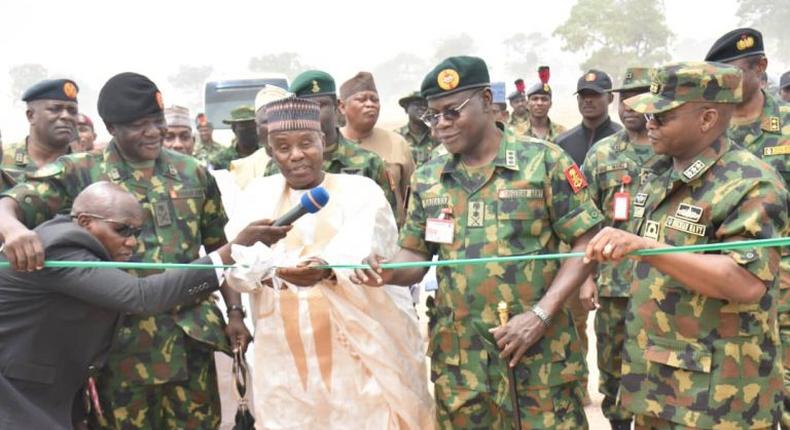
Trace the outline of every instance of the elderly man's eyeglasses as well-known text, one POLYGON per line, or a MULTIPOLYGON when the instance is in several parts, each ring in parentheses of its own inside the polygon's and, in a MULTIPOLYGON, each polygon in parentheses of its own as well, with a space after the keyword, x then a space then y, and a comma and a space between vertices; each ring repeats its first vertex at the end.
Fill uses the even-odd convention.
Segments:
POLYGON ((667 121, 667 117, 662 113, 647 113, 643 115, 645 116, 644 117, 647 122, 655 122, 655 124, 659 126, 659 127, 665 125, 667 121))
POLYGON ((456 121, 460 116, 462 110, 474 96, 483 90, 481 89, 472 93, 472 94, 459 105, 457 107, 447 108, 440 112, 428 111, 421 116, 421 120, 429 127, 436 127, 440 119, 443 118, 447 121, 456 121))
POLYGON ((101 221, 107 223, 115 225, 113 229, 116 233, 125 238, 133 237, 138 238, 142 232, 142 227, 137 227, 96 214, 84 212, 80 212, 79 214, 71 214, 72 218, 76 218, 80 215, 84 215, 101 221))

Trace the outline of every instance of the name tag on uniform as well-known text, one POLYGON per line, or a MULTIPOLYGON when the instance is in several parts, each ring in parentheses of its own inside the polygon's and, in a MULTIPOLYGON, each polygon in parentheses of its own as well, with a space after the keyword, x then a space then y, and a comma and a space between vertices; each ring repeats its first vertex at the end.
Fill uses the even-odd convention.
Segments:
POLYGON ((630 192, 618 192, 614 194, 613 209, 613 219, 616 221, 624 221, 628 220, 628 215, 630 203, 630 192))
POLYGON ((764 156, 785 155, 790 154, 790 145, 783 145, 781 146, 768 147, 764 148, 764 156))
POLYGON ((425 236, 425 240, 431 242, 449 244, 453 243, 454 233, 454 223, 452 219, 432 218, 428 218, 426 223, 425 236))
POLYGON ((672 216, 668 216, 665 223, 665 227, 698 236, 703 237, 705 236, 706 227, 705 225, 689 222, 672 216))

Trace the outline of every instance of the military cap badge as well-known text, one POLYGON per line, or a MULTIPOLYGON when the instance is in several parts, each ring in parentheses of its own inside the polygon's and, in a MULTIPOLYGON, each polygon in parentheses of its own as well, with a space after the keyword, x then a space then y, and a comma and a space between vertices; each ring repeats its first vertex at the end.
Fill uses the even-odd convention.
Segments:
POLYGON ((652 94, 657 94, 660 92, 661 86, 659 82, 655 81, 652 81, 649 90, 652 94))
POLYGON ((437 78, 437 83, 440 88, 446 91, 454 89, 459 85, 460 81, 460 77, 457 71, 453 69, 445 69, 438 73, 437 78))
POLYGON ((755 42, 754 38, 750 35, 744 33, 736 43, 736 49, 739 51, 743 51, 750 48, 754 46, 755 42))
POLYGON ((592 72, 585 75, 585 81, 590 82, 595 81, 596 77, 595 73, 592 73, 592 72))
POLYGON ((321 90, 319 85, 317 81, 316 80, 312 80, 312 83, 311 92, 315 94, 316 93, 317 93, 321 90))
POLYGON ((162 96, 161 92, 157 91, 155 94, 155 98, 156 102, 160 109, 164 109, 164 105, 162 96))
POLYGON ((77 95, 77 89, 75 85, 71 82, 65 82, 63 86, 63 92, 66 97, 73 100, 76 99, 77 95))

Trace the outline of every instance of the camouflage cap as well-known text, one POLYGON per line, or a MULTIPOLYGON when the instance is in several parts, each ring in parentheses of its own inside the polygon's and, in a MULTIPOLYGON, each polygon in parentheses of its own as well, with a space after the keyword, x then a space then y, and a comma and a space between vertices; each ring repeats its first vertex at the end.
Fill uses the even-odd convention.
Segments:
POLYGON ((398 104, 403 108, 406 109, 409 103, 416 101, 420 101, 425 102, 425 98, 421 96, 420 91, 414 91, 408 95, 398 100, 398 104))
POLYGON ((309 70, 302 73, 296 77, 289 87, 289 91, 297 96, 305 98, 329 95, 336 96, 336 85, 332 76, 324 71, 316 70, 309 70))
POLYGON ((481 58, 468 56, 458 56, 445 59, 432 69, 424 78, 421 85, 421 95, 429 100, 446 96, 468 89, 486 87, 490 86, 490 80, 487 65, 481 58))
POLYGON ((626 99, 624 103, 633 110, 642 113, 660 113, 674 109, 688 102, 737 103, 742 102, 742 73, 739 68, 720 63, 708 62, 681 62, 663 66, 654 72, 651 81, 649 92, 626 99))
POLYGON ((622 84, 619 88, 615 88, 609 91, 614 92, 630 91, 649 88, 651 84, 651 74, 653 69, 642 67, 631 67, 626 70, 622 84))
POLYGON ((245 105, 232 110, 230 113, 230 118, 222 121, 226 124, 230 124, 237 123, 247 121, 255 121, 255 112, 252 106, 245 105))

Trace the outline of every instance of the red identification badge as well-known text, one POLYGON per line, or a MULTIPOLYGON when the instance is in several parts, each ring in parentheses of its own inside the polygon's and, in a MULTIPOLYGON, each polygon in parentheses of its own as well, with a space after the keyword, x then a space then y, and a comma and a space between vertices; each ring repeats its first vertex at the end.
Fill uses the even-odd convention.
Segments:
POLYGON ((613 209, 613 220, 618 221, 628 221, 630 202, 630 193, 623 188, 631 183, 631 177, 628 175, 624 175, 622 179, 620 190, 614 194, 613 209))
POLYGON ((567 180, 575 193, 577 193, 588 186, 588 184, 583 174, 576 163, 564 170, 565 175, 567 180))

